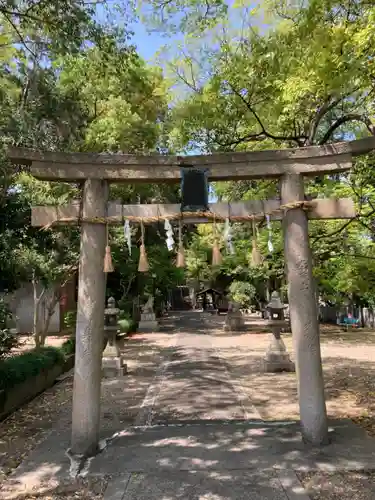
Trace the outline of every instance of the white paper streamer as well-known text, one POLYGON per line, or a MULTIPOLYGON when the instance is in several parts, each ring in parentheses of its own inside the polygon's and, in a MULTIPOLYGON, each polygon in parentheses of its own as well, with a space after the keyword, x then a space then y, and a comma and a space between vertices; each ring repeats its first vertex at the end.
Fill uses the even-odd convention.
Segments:
POLYGON ((226 218, 225 222, 224 233, 224 239, 225 239, 228 252, 233 255, 235 252, 232 239, 232 229, 230 223, 229 218, 226 218))
POLYGON ((270 253, 272 253, 274 249, 272 241, 272 228, 269 215, 266 215, 267 226, 268 230, 268 249, 270 253))
POLYGON ((165 219, 164 224, 164 228, 166 232, 166 244, 169 251, 170 251, 173 249, 174 245, 173 230, 171 225, 169 221, 165 219))
POLYGON ((131 231, 130 224, 129 220, 126 220, 124 226, 124 233, 125 239, 127 243, 129 254, 130 256, 131 254, 131 231))

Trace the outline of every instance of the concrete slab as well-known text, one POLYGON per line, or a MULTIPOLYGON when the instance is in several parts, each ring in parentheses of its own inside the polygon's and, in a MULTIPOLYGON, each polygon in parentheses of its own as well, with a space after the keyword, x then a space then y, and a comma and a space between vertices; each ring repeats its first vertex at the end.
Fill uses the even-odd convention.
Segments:
POLYGON ((303 486, 299 480, 296 474, 293 470, 277 470, 277 476, 283 488, 286 493, 289 500, 311 500, 307 494, 303 486))
MULTIPOLYGON (((150 474, 132 474, 121 500, 157 500, 164 499, 207 500, 288 500, 288 497, 274 471, 270 470, 257 472, 233 472, 201 471, 179 472, 171 474, 166 473, 150 474)), ((116 496, 109 496, 105 494, 105 500, 117 500, 116 496)))
POLYGON ((132 475, 130 473, 126 473, 126 474, 116 478, 110 483, 105 491, 103 500, 123 500, 125 492, 129 484, 132 475))
MULTIPOLYGON (((375 461, 375 440, 366 436, 363 430, 349 421, 340 421, 332 422, 331 433, 331 445, 320 448, 312 448, 302 444, 298 423, 231 422, 206 421, 189 424, 125 429, 112 441, 104 451, 85 464, 85 474, 101 476, 106 475, 121 476, 127 473, 171 473, 197 471, 222 474, 229 471, 255 472, 272 468, 282 470, 310 470, 335 471, 371 469, 375 461)), ((71 478, 74 468, 66 452, 70 444, 70 433, 53 432, 45 441, 38 446, 10 477, 7 483, 7 489, 16 492, 23 492, 31 487, 46 484, 58 484, 71 478)))
POLYGON ((70 438, 70 433, 61 434, 54 431, 39 445, 32 452, 17 468, 9 477, 0 490, 0 498, 10 499, 15 498, 19 495, 25 494, 36 489, 40 492, 52 489, 60 485, 72 480, 70 472, 72 463, 65 451, 69 448, 70 438))
POLYGON ((334 423, 330 433, 332 444, 321 448, 313 448, 302 443, 298 424, 284 425, 268 425, 262 422, 252 423, 197 425, 158 427, 141 429, 134 428, 123 431, 104 452, 93 460, 90 466, 90 474, 121 474, 125 471, 130 472, 185 471, 200 470, 221 471, 277 468, 282 469, 307 470, 358 470, 371 468, 375 462, 375 440, 368 438, 362 430, 350 422, 343 421, 334 423))

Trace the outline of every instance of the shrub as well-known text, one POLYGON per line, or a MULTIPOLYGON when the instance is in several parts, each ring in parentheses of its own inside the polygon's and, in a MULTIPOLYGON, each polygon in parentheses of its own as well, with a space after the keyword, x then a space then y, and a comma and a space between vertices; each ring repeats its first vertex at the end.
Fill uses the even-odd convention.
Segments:
POLYGON ((4 357, 14 348, 18 347, 19 345, 19 340, 17 334, 10 331, 10 330, 6 328, 4 329, 0 329, 0 359, 4 357))
POLYGON ((74 311, 69 311, 65 313, 64 318, 64 324, 65 328, 70 330, 74 330, 76 324, 77 312, 76 310, 72 310, 74 311))
POLYGON ((0 301, 0 329, 5 329, 8 327, 8 323, 11 319, 12 316, 9 308, 6 303, 5 303, 3 298, 1 298, 0 301))
POLYGON ((118 301, 117 307, 119 307, 121 311, 120 316, 122 320, 122 315, 129 316, 131 316, 133 311, 133 299, 125 298, 123 298, 118 301))
POLYGON ((0 390, 8 390, 16 385, 25 381, 29 378, 37 375, 57 364, 63 364, 65 359, 63 350, 55 347, 44 347, 39 349, 35 349, 16 356, 5 359, 0 361, 0 390))
POLYGON ((229 288, 231 299, 238 303, 242 307, 249 307, 252 301, 256 294, 256 290, 254 286, 250 283, 241 281, 233 281, 229 288))
POLYGON ((0 358, 6 356, 11 350, 19 345, 17 334, 11 332, 8 326, 10 321, 12 317, 11 313, 7 305, 2 298, 0 301, 0 358))
POLYGON ((76 337, 72 336, 62 344, 61 349, 63 351, 64 355, 68 356, 75 353, 75 338, 76 337))
POLYGON ((135 330, 136 325, 133 319, 125 311, 121 311, 119 316, 120 318, 118 321, 119 328, 121 329, 121 333, 129 333, 135 330))

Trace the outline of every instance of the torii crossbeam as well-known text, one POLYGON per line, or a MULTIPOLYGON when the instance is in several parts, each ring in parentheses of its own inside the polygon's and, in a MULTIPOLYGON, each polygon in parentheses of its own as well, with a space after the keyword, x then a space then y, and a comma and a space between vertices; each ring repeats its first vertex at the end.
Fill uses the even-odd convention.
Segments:
MULTIPOLYGON (((129 212, 156 211, 161 209, 167 212, 176 210, 174 205, 126 207, 116 204, 108 204, 108 182, 179 182, 181 175, 180 169, 184 166, 206 169, 209 180, 236 180, 269 177, 279 178, 281 185, 281 200, 269 200, 262 203, 275 206, 297 205, 283 214, 284 244, 288 283, 288 292, 298 387, 301 426, 304 439, 317 445, 326 442, 328 433, 316 303, 312 275, 312 263, 308 233, 308 218, 349 218, 355 215, 353 203, 349 200, 313 200, 308 215, 299 202, 305 201, 303 176, 342 172, 351 169, 353 156, 367 153, 375 150, 375 136, 355 141, 296 149, 239 153, 229 153, 187 157, 43 152, 10 147, 8 155, 12 163, 28 165, 32 174, 39 179, 70 182, 84 181, 81 217, 81 241, 76 335, 76 353, 73 398, 72 433, 71 449, 73 453, 89 456, 98 452, 100 421, 101 357, 105 298, 105 278, 103 267, 106 239, 105 225, 110 214, 122 220, 124 209, 129 212), (94 220, 105 221, 98 224, 94 220)), ((66 207, 37 207, 33 209, 33 225, 51 224, 58 220, 72 223, 77 220, 77 204, 66 207)), ((259 212, 259 202, 245 202, 236 204, 236 210, 247 215, 259 212)), ((225 213, 226 208, 217 203, 213 209, 225 213)))

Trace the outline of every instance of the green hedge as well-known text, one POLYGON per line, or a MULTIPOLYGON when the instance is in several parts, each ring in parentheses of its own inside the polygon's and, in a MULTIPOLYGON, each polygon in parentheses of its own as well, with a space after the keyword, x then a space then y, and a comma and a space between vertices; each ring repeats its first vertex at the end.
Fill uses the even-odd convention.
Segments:
POLYGON ((62 344, 61 349, 65 356, 71 355, 75 353, 75 338, 76 337, 72 336, 62 344))
MULTIPOLYGON (((0 360, 0 390, 8 390, 16 385, 25 381, 29 378, 33 377, 57 364, 63 364, 66 357, 75 353, 75 337, 73 336, 65 341, 60 348, 52 347, 43 347, 39 349, 35 349, 16 356, 0 360)), ((128 332, 135 328, 134 322, 129 319, 125 318, 119 321, 119 325, 123 332, 128 332)))
POLYGON ((52 347, 44 347, 37 350, 35 349, 19 355, 9 358, 0 361, 0 390, 8 390, 16 385, 25 381, 30 378, 39 374, 57 364, 63 364, 65 360, 64 349, 52 347))

